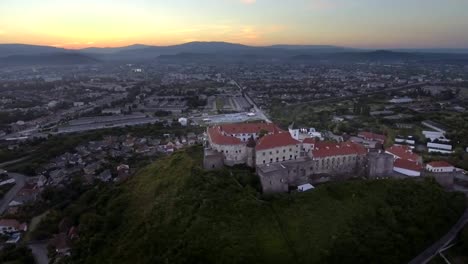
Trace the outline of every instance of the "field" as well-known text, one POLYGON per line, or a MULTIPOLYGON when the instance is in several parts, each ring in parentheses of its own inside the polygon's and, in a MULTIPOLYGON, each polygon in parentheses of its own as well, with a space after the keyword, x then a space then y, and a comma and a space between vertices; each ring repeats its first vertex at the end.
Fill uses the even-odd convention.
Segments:
POLYGON ((446 193, 433 182, 398 181, 394 180, 376 181, 355 181, 336 183, 320 186, 312 192, 287 194, 266 197, 257 192, 257 183, 251 171, 244 168, 207 172, 200 168, 201 148, 194 148, 178 152, 143 169, 129 182, 116 188, 104 189, 96 188, 84 195, 76 204, 65 210, 66 214, 80 224, 80 240, 76 247, 74 261, 80 263, 130 263, 137 260, 141 263, 356 263, 402 263, 406 262, 447 231, 464 210, 465 198, 457 193, 446 193))

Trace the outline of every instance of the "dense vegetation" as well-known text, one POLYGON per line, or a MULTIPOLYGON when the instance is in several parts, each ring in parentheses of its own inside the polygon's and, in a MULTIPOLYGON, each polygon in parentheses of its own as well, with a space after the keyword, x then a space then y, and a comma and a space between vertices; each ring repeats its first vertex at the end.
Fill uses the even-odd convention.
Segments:
POLYGON ((5 264, 33 264, 35 263, 31 250, 25 246, 6 245, 6 246, 1 249, 3 250, 0 250, 0 263, 5 264))
POLYGON ((257 183, 249 170, 241 169, 206 172, 199 167, 201 148, 194 148, 178 152, 143 169, 131 181, 116 187, 97 187, 86 193, 75 203, 64 210, 65 214, 80 227, 80 240, 76 242, 72 259, 74 263, 291 263, 405 263, 447 231, 464 210, 464 197, 455 193, 446 193, 434 183, 429 181, 419 182, 408 180, 352 181, 323 185, 310 192, 266 197, 259 194, 255 187, 257 183))

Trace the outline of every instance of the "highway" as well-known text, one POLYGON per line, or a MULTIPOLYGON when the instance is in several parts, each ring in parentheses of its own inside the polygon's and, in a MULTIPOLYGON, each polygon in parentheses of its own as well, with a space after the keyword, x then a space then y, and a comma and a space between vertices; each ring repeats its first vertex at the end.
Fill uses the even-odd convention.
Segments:
POLYGON ((462 216, 446 235, 444 235, 441 239, 434 243, 428 248, 415 258, 408 263, 410 264, 426 264, 440 252, 450 244, 451 242, 464 227, 468 222, 468 210, 467 208, 462 216))
POLYGON ((0 201, 0 215, 1 215, 5 212, 8 207, 8 205, 13 199, 19 191, 20 189, 24 187, 26 179, 27 176, 21 174, 15 173, 8 173, 9 177, 14 178, 15 180, 15 184, 4 196, 0 201))

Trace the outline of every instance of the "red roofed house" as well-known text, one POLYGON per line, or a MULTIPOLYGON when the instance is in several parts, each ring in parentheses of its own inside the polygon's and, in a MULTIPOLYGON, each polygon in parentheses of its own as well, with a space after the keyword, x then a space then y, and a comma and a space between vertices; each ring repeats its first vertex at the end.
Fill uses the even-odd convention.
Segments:
POLYGON ((384 144, 386 140, 386 136, 384 135, 377 134, 370 132, 360 132, 357 136, 366 140, 372 141, 376 141, 382 144, 384 144))
POLYGON ((280 132, 282 133, 270 134, 265 136, 260 139, 257 144, 255 149, 256 151, 256 165, 278 162, 297 159, 300 155, 301 146, 301 142, 293 138, 289 132, 280 132))
POLYGON ((412 177, 416 177, 421 176, 421 173, 423 169, 423 167, 421 163, 409 160, 403 159, 396 159, 394 163, 394 171, 395 171, 401 174, 412 177))
POLYGON ((405 145, 401 146, 395 146, 395 145, 391 147, 386 149, 386 153, 393 155, 395 160, 400 159, 402 159, 420 163, 422 163, 422 158, 418 155, 414 153, 410 147, 405 145))
POLYGON ((0 234, 7 234, 19 232, 23 231, 23 232, 27 231, 27 224, 25 223, 21 224, 20 222, 15 219, 1 219, 0 222, 0 234))
POLYGON ((435 161, 428 163, 426 166, 426 170, 430 172, 437 173, 448 173, 453 172, 455 171, 455 167, 449 163, 444 161, 435 161))
POLYGON ((311 157, 313 160, 313 173, 317 174, 322 173, 340 173, 351 172, 361 167, 365 161, 367 154, 366 148, 362 145, 350 142, 335 143, 329 142, 317 142, 311 153, 311 157))

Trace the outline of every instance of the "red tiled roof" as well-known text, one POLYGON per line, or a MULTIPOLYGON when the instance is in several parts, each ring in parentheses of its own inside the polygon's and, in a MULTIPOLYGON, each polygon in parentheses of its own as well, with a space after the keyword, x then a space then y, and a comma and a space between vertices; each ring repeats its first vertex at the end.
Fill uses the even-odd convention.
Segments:
POLYGON ((219 126, 215 126, 217 127, 212 127, 208 128, 208 134, 211 140, 214 144, 223 145, 237 145, 242 143, 241 140, 235 137, 223 135, 221 131, 219 126))
POLYGON ((421 172, 423 170, 423 166, 419 163, 412 161, 404 159, 396 159, 394 163, 394 167, 410 170, 415 171, 421 172))
POLYGON ((262 130, 265 130, 271 133, 281 132, 282 130, 272 123, 241 123, 237 124, 227 124, 221 125, 219 126, 221 130, 227 134, 249 134, 258 133, 262 130))
POLYGON ((420 156, 414 153, 413 153, 411 148, 407 146, 393 146, 391 147, 386 149, 386 151, 402 159, 413 161, 415 162, 420 160, 420 156))
POLYGON ((299 144, 300 142, 291 137, 290 133, 288 132, 281 132, 283 133, 279 133, 266 135, 260 139, 256 147, 256 150, 263 150, 268 149, 285 146, 299 144))
POLYGON ((303 141, 304 144, 314 144, 318 141, 314 138, 305 138, 303 141))
POLYGON ((386 136, 385 135, 377 134, 370 132, 360 132, 358 135, 358 136, 367 140, 373 140, 383 142, 381 143, 385 142, 386 138, 386 136))
POLYGON ((0 222, 0 226, 3 226, 12 227, 18 230, 23 230, 21 229, 25 227, 20 223, 20 222, 15 219, 1 219, 0 222))
POLYGON ((312 153, 313 157, 320 157, 318 158, 335 156, 354 155, 365 155, 367 152, 366 148, 363 145, 351 142, 344 142, 339 144, 330 142, 319 142, 315 144, 315 147, 312 153))
POLYGON ((435 168, 446 167, 452 167, 454 166, 449 163, 445 161, 434 161, 427 164, 428 165, 435 168))

